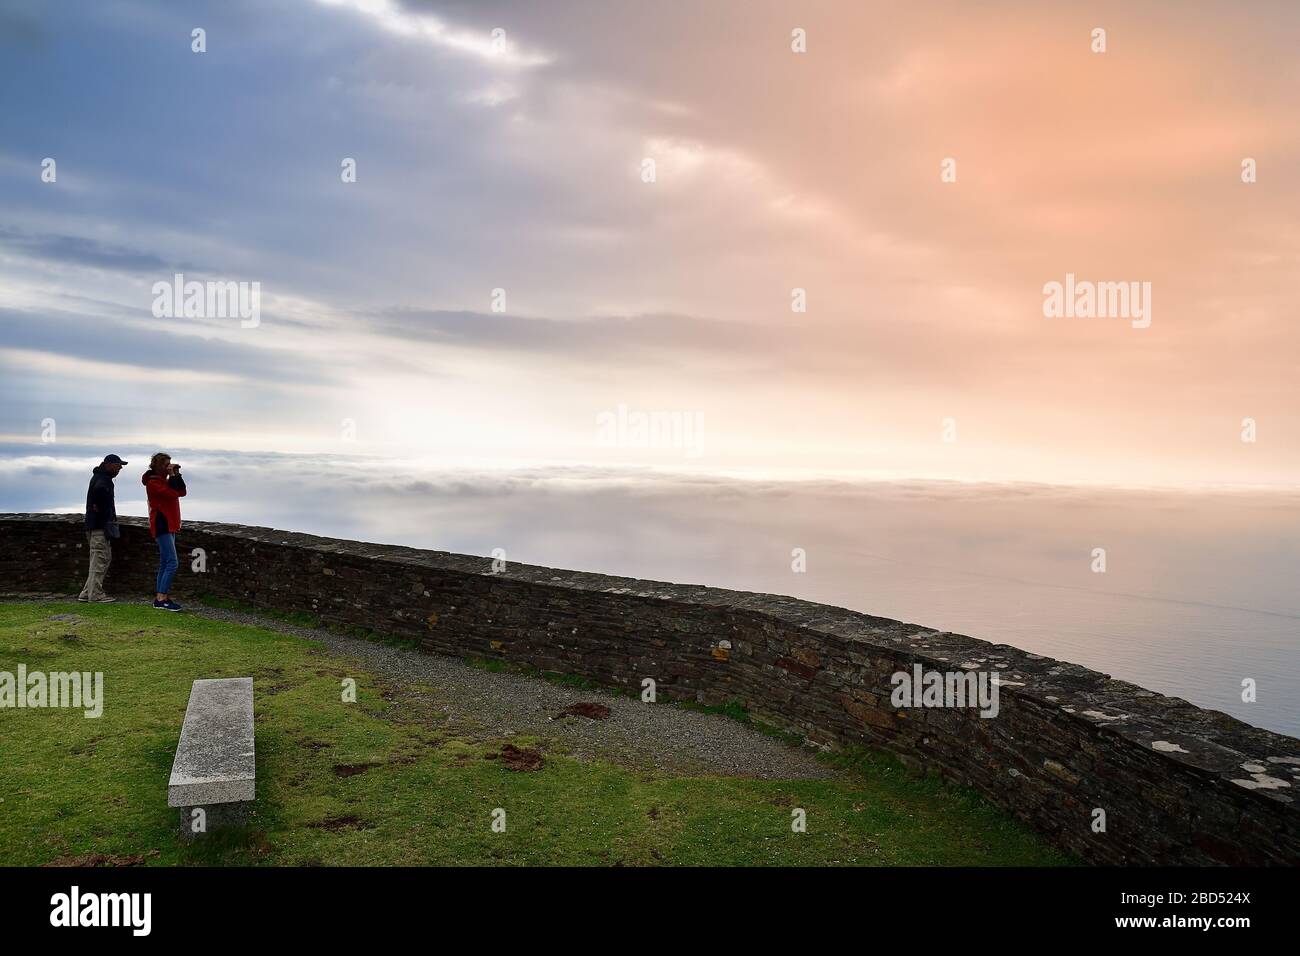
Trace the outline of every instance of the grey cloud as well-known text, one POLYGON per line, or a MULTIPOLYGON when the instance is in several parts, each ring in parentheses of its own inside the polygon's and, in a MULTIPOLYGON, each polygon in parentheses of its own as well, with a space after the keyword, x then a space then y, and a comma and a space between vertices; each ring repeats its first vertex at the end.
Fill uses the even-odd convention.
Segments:
POLYGON ((293 384, 322 384, 334 381, 333 374, 303 355, 166 332, 160 324, 149 328, 136 327, 102 317, 51 310, 34 311, 0 308, 0 343, 4 348, 34 351, 62 357, 117 364, 220 373, 248 379, 293 384))
POLYGON ((763 333, 752 326, 671 314, 562 319, 467 311, 429 310, 397 308, 374 314, 372 329, 381 334, 438 344, 529 352, 588 353, 628 349, 661 349, 678 354, 684 349, 747 349, 763 333))
POLYGON ((47 44, 47 34, 32 11, 32 5, 18 0, 4 0, 0 5, 0 45, 10 45, 22 48, 43 47, 47 44))
POLYGON ((581 361, 599 359, 602 365, 626 368, 688 367, 705 368, 710 375, 762 375, 789 380, 817 377, 856 382, 867 376, 875 383, 975 383, 1001 375, 997 362, 969 363, 967 356, 989 346, 993 333, 962 327, 945 327, 940 335, 918 336, 912 326, 885 317, 877 321, 815 326, 798 323, 733 322, 678 314, 648 314, 562 319, 476 312, 393 308, 368 315, 368 328, 377 334, 426 344, 528 355, 566 357, 581 361))
POLYGON ((0 228, 0 247, 25 257, 45 261, 84 266, 138 275, 145 274, 169 273, 193 267, 168 262, 153 254, 121 246, 112 245, 83 237, 52 234, 33 234, 0 228))

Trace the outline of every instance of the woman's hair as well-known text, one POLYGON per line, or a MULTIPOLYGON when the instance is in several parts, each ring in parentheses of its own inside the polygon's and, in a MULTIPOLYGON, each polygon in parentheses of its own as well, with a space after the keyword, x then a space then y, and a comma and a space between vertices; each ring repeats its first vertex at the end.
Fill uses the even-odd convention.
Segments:
POLYGON ((164 461, 170 461, 170 455, 160 452, 153 455, 150 460, 150 472, 157 472, 164 461))

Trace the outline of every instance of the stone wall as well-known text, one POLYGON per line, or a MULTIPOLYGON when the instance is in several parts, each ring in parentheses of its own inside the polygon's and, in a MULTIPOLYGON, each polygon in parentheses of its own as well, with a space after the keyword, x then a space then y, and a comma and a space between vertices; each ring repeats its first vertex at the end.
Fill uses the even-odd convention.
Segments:
MULTIPOLYGON (((582 676, 639 694, 645 677, 655 680, 660 698, 739 703, 756 716, 821 745, 879 747, 973 787, 1082 859, 1100 864, 1300 864, 1300 742, 1072 664, 950 633, 780 596, 645 581, 514 564, 494 574, 491 559, 331 539, 261 528, 188 522, 180 536, 181 566, 174 592, 181 601, 199 592, 272 609, 313 613, 328 622, 417 639, 427 652, 502 660, 582 676), (927 670, 999 672, 999 714, 985 719, 973 708, 893 708, 891 675, 919 664, 927 670), (191 570, 193 548, 206 551, 206 572, 191 570), (1094 832, 1097 809, 1105 812, 1105 832, 1094 832)), ((0 514, 0 592, 73 593, 84 581, 87 551, 79 516, 0 514)), ((140 520, 126 519, 108 579, 110 594, 151 593, 157 554, 140 520)))

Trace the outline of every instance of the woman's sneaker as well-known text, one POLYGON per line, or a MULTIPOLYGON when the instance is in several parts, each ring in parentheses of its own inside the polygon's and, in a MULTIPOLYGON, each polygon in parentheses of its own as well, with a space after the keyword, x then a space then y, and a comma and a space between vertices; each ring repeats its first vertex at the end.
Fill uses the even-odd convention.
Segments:
POLYGON ((179 612, 183 609, 179 604, 169 599, 168 601, 164 602, 164 608, 169 611, 179 612))

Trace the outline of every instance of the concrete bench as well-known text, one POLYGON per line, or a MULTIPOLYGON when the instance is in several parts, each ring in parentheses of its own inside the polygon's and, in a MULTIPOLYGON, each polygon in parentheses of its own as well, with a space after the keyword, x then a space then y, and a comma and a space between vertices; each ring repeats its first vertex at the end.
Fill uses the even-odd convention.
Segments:
POLYGON ((251 678, 194 680, 168 785, 168 806, 181 808, 181 830, 187 838, 206 831, 209 826, 241 822, 248 803, 255 799, 255 759, 253 705, 253 682, 251 678), (194 809, 203 809, 203 814, 194 814, 194 809))

